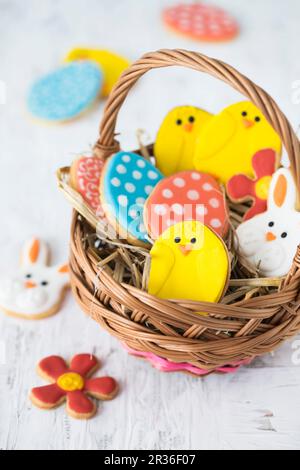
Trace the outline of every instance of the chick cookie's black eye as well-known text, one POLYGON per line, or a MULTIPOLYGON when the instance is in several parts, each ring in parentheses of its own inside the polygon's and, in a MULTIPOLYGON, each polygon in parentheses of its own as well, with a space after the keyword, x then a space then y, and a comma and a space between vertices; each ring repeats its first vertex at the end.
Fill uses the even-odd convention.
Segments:
POLYGON ((272 221, 271 220, 268 224, 269 227, 273 227, 274 226, 274 222, 272 221))
POLYGON ((190 116, 188 119, 189 122, 192 123, 195 121, 195 117, 194 116, 190 116))
POLYGON ((181 125, 182 124, 182 120, 181 119, 177 119, 176 122, 177 125, 181 125))
POLYGON ((247 112, 245 111, 244 111, 241 113, 243 117, 246 117, 247 116, 247 112))
POLYGON ((257 122, 258 122, 262 119, 258 116, 257 116, 253 119, 257 122))
POLYGON ((190 243, 195 244, 197 240, 196 239, 194 236, 192 239, 191 237, 190 243))
POLYGON ((32 275, 28 273, 28 275, 27 273, 25 277, 28 279, 29 279, 33 276, 32 275))
POLYGON ((180 243, 181 239, 180 237, 176 237, 174 240, 175 243, 180 243))
POLYGON ((47 286, 48 285, 48 281, 42 281, 41 284, 43 286, 47 286))
POLYGON ((287 232, 283 232, 281 235, 281 238, 286 238, 287 236, 287 232))

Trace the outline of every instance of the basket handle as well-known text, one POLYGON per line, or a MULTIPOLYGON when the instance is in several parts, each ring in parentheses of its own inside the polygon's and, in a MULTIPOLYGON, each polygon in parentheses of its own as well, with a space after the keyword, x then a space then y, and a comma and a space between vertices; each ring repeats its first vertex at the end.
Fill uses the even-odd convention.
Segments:
POLYGON ((227 83, 255 104, 261 111, 265 117, 279 135, 287 152, 297 187, 300 189, 300 143, 288 120, 272 98, 261 88, 228 64, 199 53, 176 49, 171 51, 166 49, 146 54, 130 66, 122 75, 112 91, 106 105, 103 118, 100 127, 100 137, 94 148, 96 154, 105 158, 120 149, 119 143, 115 138, 115 130, 118 113, 132 87, 144 74, 153 69, 172 66, 181 66, 207 73, 227 83))

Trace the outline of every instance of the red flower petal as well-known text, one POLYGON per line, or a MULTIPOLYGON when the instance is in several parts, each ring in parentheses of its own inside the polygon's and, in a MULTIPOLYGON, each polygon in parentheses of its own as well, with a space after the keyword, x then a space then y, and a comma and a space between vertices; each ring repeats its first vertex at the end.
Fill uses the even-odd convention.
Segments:
POLYGON ((50 381, 52 381, 56 382, 57 378, 61 375, 69 371, 67 364, 66 363, 61 357, 57 356, 51 356, 44 359, 39 363, 38 368, 41 375, 50 381))
POLYGON ((76 418, 88 418, 95 414, 96 408, 93 402, 81 391, 77 391, 69 392, 67 394, 67 407, 68 413, 72 416, 76 418))
POLYGON ((31 398, 34 404, 35 404, 41 408, 45 408, 48 409, 53 408, 59 405, 64 399, 66 393, 62 390, 55 384, 33 388, 31 392, 31 398))
POLYGON ((252 158, 252 166, 256 175, 258 180, 264 176, 271 175, 275 172, 276 166, 276 152, 272 149, 264 149, 257 152, 252 158))
POLYGON ((77 373, 83 377, 85 377, 89 375, 97 369, 99 365, 99 363, 96 357, 90 354, 81 354, 74 356, 71 362, 70 367, 72 371, 77 373))
POLYGON ((257 198, 256 198, 253 203, 252 207, 245 213, 243 220, 248 220, 255 216, 256 215, 265 212, 267 209, 267 202, 268 201, 257 198))
POLYGON ((255 196, 255 184, 253 180, 242 174, 233 176, 228 182, 227 185, 227 192, 230 198, 237 201, 243 199, 247 197, 255 196))
POLYGON ((114 397, 117 391, 118 387, 117 382, 112 377, 103 377, 92 379, 87 380, 85 384, 85 390, 89 393, 94 397, 98 399, 106 400, 114 397))

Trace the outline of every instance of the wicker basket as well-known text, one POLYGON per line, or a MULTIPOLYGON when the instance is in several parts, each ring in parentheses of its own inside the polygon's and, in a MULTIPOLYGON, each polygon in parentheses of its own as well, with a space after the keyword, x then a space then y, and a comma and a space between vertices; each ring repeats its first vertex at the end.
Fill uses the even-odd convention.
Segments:
MULTIPOLYGON (((71 279, 74 295, 81 308, 104 328, 128 347, 137 351, 151 353, 174 362, 185 362, 209 372, 228 364, 235 364, 272 351, 288 338, 296 334, 300 329, 299 301, 300 267, 300 251, 299 247, 289 274, 283 279, 259 279, 240 267, 238 261, 233 269, 228 291, 221 303, 198 303, 186 301, 166 301, 147 294, 147 267, 149 263, 149 254, 146 250, 122 244, 104 244, 100 250, 95 249, 93 242, 98 221, 93 213, 69 184, 69 168, 58 171, 59 185, 74 207, 73 221, 71 231, 71 253, 70 257, 71 279), (195 311, 206 311, 209 316, 199 316, 195 311)), ((152 69, 173 66, 182 66, 206 73, 224 81, 253 102, 261 111, 280 136, 290 159, 291 167, 298 189, 300 188, 300 175, 299 142, 290 124, 271 97, 259 87, 227 64, 197 53, 180 50, 161 50, 144 56, 130 67, 122 76, 109 97, 101 126, 100 137, 95 146, 94 153, 104 159, 119 150, 119 144, 115 139, 115 129, 118 113, 130 90, 140 77, 152 69)), ((233 222, 240 222, 243 208, 230 206, 233 222)), ((231 236, 226 242, 230 249, 231 236)))

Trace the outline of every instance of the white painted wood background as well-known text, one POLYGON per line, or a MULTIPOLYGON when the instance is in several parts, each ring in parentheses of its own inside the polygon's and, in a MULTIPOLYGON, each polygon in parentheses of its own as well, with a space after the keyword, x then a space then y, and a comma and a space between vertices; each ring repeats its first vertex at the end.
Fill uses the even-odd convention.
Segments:
MULTIPOLYGON (((210 376, 201 380, 178 374, 167 375, 154 370, 146 363, 128 356, 116 340, 110 337, 93 322, 84 316, 69 295, 62 311, 56 317, 36 323, 20 321, 0 316, 0 449, 296 449, 300 449, 300 388, 299 343, 288 343, 274 354, 257 360, 232 376, 210 376), (30 387, 45 383, 36 376, 35 365, 42 357, 57 353, 67 358, 76 353, 95 351, 103 361, 103 373, 110 373, 121 382, 121 392, 118 398, 102 405, 96 418, 88 422, 78 422, 66 417, 63 407, 53 412, 43 412, 32 407, 28 399, 30 387)), ((251 0, 215 0, 236 15, 242 26, 241 36, 232 43, 216 45, 199 44, 177 37, 165 31, 160 21, 160 11, 163 6, 175 2, 160 0, 0 0, 0 78, 1 82, 0 129, 0 194, 1 220, 0 243, 0 276, 17 265, 19 245, 31 234, 41 235, 52 244, 54 262, 67 257, 71 209, 56 188, 55 171, 60 166, 68 165, 76 154, 89 149, 96 139, 98 123, 104 104, 77 122, 59 127, 45 127, 31 122, 26 114, 25 95, 32 80, 58 65, 69 48, 80 44, 114 49, 134 60, 145 51, 166 47, 194 49, 227 61, 267 89, 285 111, 295 127, 300 123, 300 105, 295 87, 299 87, 300 73, 299 47, 300 5, 298 0, 251 0)), ((124 148, 136 147, 135 130, 142 126, 153 137, 163 116, 169 108, 178 104, 194 104, 215 112, 227 104, 239 98, 235 92, 217 81, 197 73, 174 68, 149 74, 133 91, 121 114, 118 127, 124 148)))

